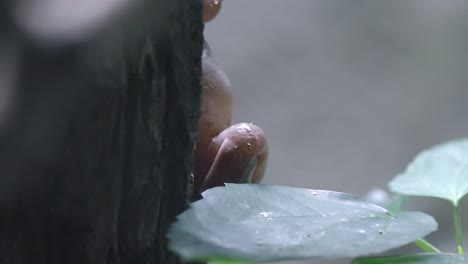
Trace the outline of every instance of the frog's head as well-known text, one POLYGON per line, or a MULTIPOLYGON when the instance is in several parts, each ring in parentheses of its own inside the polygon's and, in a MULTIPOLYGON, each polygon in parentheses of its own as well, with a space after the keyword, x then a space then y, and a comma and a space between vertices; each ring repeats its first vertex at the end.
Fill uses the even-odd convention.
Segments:
POLYGON ((217 16, 221 8, 222 2, 224 0, 203 0, 203 9, 202 14, 203 22, 206 23, 210 21, 217 16))

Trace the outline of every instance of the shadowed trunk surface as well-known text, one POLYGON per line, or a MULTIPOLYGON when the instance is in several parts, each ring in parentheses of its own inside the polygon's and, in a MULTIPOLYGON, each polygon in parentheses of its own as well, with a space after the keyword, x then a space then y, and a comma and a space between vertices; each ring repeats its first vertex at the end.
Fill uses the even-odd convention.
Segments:
POLYGON ((174 217, 186 207, 191 183, 192 151, 199 112, 202 39, 201 5, 198 1, 176 0, 167 1, 153 0, 135 4, 130 1, 123 7, 112 9, 112 5, 118 5, 125 1, 105 1, 109 12, 102 12, 98 19, 79 15, 101 11, 100 1, 72 1, 58 12, 65 23, 57 23, 51 10, 65 1, 3 1, 0 6, 0 133, 0 263, 70 264, 135 263, 180 263, 165 247, 165 232, 174 217), (41 5, 48 7, 41 11, 41 5))

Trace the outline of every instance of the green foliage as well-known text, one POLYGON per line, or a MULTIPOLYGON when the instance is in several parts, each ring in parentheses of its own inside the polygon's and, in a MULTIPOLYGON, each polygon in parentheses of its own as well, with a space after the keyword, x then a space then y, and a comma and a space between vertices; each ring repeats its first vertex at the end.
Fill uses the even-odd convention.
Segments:
POLYGON ((404 212, 394 215, 385 209, 361 200, 355 196, 343 193, 277 186, 246 184, 227 184, 226 187, 213 188, 203 193, 203 199, 193 204, 191 209, 179 216, 178 221, 169 232, 170 248, 186 259, 208 260, 215 256, 252 261, 266 261, 286 259, 311 258, 354 257, 381 252, 410 243, 436 230, 437 224, 433 218, 423 213, 415 212, 404 212))
POLYGON ((420 254, 412 255, 408 256, 388 257, 381 257, 361 258, 354 260, 351 264, 467 264, 468 261, 458 255, 445 253, 440 254, 428 253, 424 253, 420 254))
POLYGON ((390 190, 394 192, 406 195, 436 197, 451 201, 454 205, 458 205, 459 200, 468 193, 468 140, 464 139, 436 146, 419 154, 411 164, 407 168, 405 172, 397 176, 390 184, 390 190))
POLYGON ((214 260, 207 263, 210 264, 248 264, 248 262, 242 261, 231 260, 227 260, 217 259, 218 260, 214 260))
POLYGON ((171 227, 168 234, 169 248, 185 260, 194 261, 209 261, 213 264, 235 264, 293 259, 326 259, 344 257, 359 257, 380 253, 413 242, 428 253, 405 256, 356 258, 353 264, 393 263, 410 264, 457 264, 468 263, 463 257, 463 246, 460 216, 458 205, 461 198, 468 193, 468 140, 458 140, 434 147, 418 155, 405 172, 397 176, 390 184, 390 189, 397 194, 385 205, 386 209, 349 194, 330 191, 295 188, 290 187, 252 184, 228 184, 224 187, 211 189, 203 193, 203 199, 192 204, 190 209, 178 216, 177 220, 171 227), (451 201, 454 206, 454 215, 458 255, 443 253, 424 239, 424 236, 437 229, 437 224, 432 217, 420 212, 405 212, 401 210, 409 196, 424 196, 437 197, 451 201))

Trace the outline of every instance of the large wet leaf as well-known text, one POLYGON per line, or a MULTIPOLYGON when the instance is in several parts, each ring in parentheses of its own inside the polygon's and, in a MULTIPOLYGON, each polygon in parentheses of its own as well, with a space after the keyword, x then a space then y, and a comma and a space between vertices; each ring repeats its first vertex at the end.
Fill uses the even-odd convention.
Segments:
POLYGON ((228 260, 217 259, 215 260, 214 260, 210 262, 207 263, 209 264, 250 264, 244 261, 228 260))
POLYGON ((354 264, 468 264, 468 260, 466 260, 462 257, 458 256, 454 254, 442 254, 422 253, 424 254, 411 255, 407 256, 395 257, 381 257, 365 258, 361 258, 357 259, 352 262, 354 264))
POLYGON ((278 186, 247 184, 227 184, 226 186, 211 189, 203 193, 203 199, 192 204, 192 208, 181 214, 171 228, 168 236, 170 249, 174 251, 187 260, 212 260, 216 258, 252 261, 267 261, 287 259, 315 258, 353 257, 382 252, 411 242, 437 229, 437 224, 433 218, 423 213, 415 212, 405 212, 395 215, 383 208, 364 201, 355 196, 343 193, 278 186))
POLYGON ((419 154, 403 173, 397 176, 390 184, 391 191, 407 195, 436 197, 449 200, 456 206, 460 199, 468 193, 468 139, 463 139, 436 146, 419 154))

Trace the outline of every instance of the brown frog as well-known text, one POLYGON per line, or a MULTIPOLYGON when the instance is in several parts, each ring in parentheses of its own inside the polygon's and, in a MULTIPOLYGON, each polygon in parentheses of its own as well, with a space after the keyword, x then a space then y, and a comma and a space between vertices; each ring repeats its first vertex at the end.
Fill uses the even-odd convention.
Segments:
MULTIPOLYGON (((258 183, 262 180, 266 167, 268 155, 268 146, 264 131, 251 123, 242 123, 231 125, 232 107, 232 100, 231 85, 228 78, 213 58, 208 45, 206 41, 202 57, 202 79, 201 83, 202 89, 201 115, 198 126, 198 135, 195 152, 194 177, 195 175, 194 193, 198 195, 206 189, 218 186, 222 186, 226 183, 258 183)), ((205 23, 213 19, 220 12, 222 0, 203 0, 203 19, 205 23)))

